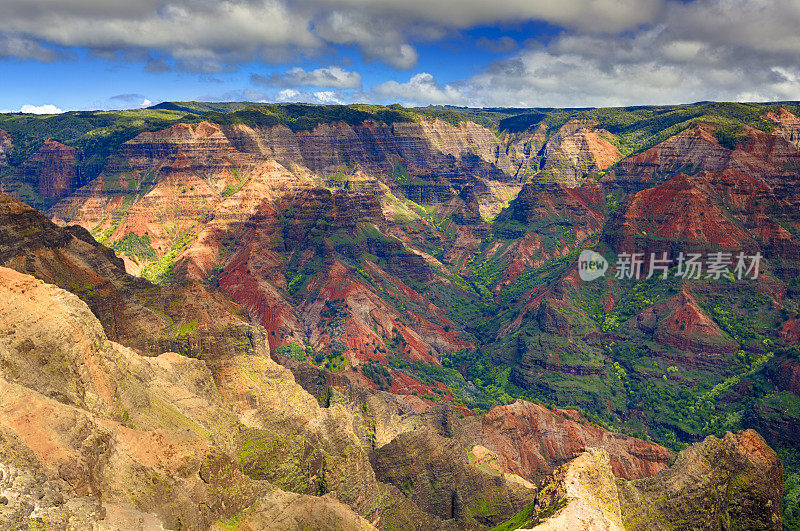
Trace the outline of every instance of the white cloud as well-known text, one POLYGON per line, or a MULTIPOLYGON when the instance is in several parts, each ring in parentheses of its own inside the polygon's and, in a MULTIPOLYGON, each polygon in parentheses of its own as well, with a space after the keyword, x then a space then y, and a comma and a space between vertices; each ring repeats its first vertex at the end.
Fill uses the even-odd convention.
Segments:
POLYGON ((50 104, 46 104, 38 106, 33 105, 29 104, 24 104, 18 112, 32 114, 59 114, 65 112, 54 105, 50 104))
POLYGON ((328 104, 342 104, 343 102, 337 97, 335 92, 331 91, 320 91, 312 93, 319 103, 328 104))
POLYGON ((298 91, 293 89, 284 89, 278 93, 277 97, 277 101, 282 101, 286 102, 291 101, 298 101, 297 99, 302 94, 298 91))
POLYGON ((283 89, 276 94, 274 101, 279 102, 309 103, 316 104, 343 104, 349 99, 339 91, 318 91, 310 92, 293 89, 283 89))
POLYGON ((146 98, 145 98, 140 105, 140 107, 148 107, 152 105, 152 101, 146 98))
POLYGON ((407 105, 448 104, 464 104, 466 100, 461 92, 451 85, 440 85, 430 73, 423 72, 412 76, 408 82, 402 84, 395 81, 389 81, 381 84, 373 89, 376 95, 384 99, 399 101, 407 105))
POLYGON ((360 73, 348 71, 336 66, 320 68, 311 71, 307 71, 299 67, 293 68, 281 75, 275 74, 268 76, 263 76, 256 74, 251 75, 251 82, 258 85, 281 87, 309 86, 348 89, 360 88, 362 80, 360 73))

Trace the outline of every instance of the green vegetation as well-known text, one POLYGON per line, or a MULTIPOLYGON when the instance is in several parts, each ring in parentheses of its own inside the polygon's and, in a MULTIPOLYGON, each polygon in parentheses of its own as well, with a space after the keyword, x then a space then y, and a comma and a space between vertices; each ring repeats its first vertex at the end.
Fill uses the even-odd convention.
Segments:
POLYGON ((782 452, 780 456, 784 464, 784 511, 783 515, 784 519, 784 529, 787 531, 800 531, 800 470, 800 457, 796 448, 791 450, 782 452))
POLYGON ((184 338, 188 337, 192 335, 196 332, 199 322, 197 318, 195 318, 190 321, 182 324, 178 329, 177 334, 176 334, 178 338, 184 338))
MULTIPOLYGON (((77 111, 54 115, 0 114, 0 127, 12 135, 14 143, 7 155, 12 171, 30 157, 49 138, 79 149, 78 174, 82 183, 92 180, 105 168, 109 158, 122 144, 143 132, 162 130, 179 122, 196 123, 205 120, 228 126, 240 124, 255 127, 285 126, 294 131, 311 130, 322 124, 336 122, 357 125, 369 120, 388 125, 400 122, 414 122, 423 119, 440 119, 454 126, 467 119, 495 130, 499 134, 514 134, 543 123, 547 124, 551 132, 571 119, 591 119, 615 135, 614 142, 624 155, 641 151, 701 121, 718 123, 717 138, 726 147, 734 147, 743 141, 742 125, 767 130, 773 126, 762 118, 765 113, 783 107, 800 114, 800 106, 789 102, 764 104, 744 103, 707 103, 687 105, 586 109, 473 109, 445 106, 432 106, 421 108, 405 108, 399 105, 382 106, 360 104, 350 105, 256 104, 244 102, 219 103, 199 102, 171 102, 145 109, 118 111, 77 111)), ((15 178, 8 182, 30 204, 44 210, 52 205, 36 193, 36 184, 15 178)), ((234 187, 229 187, 226 193, 234 193, 234 187)))
POLYGON ((296 342, 292 342, 287 346, 281 346, 276 348, 277 353, 301 362, 306 361, 310 361, 315 358, 316 354, 313 348, 309 345, 303 346, 296 342))
POLYGON ((567 505, 567 500, 562 498, 550 505, 540 512, 536 512, 536 502, 532 502, 525 506, 523 510, 501 524, 492 528, 492 531, 513 531, 519 529, 527 529, 532 528, 554 515, 567 505))
POLYGON ((240 447, 239 462, 242 471, 251 478, 259 480, 267 480, 282 489, 293 492, 315 495, 321 495, 327 492, 324 467, 325 465, 324 452, 300 434, 295 435, 265 430, 253 430, 240 447))
POLYGON ((185 118, 189 122, 210 121, 224 126, 245 125, 252 127, 267 127, 283 125, 294 131, 311 130, 322 124, 336 122, 343 122, 349 125, 358 125, 368 120, 386 124, 415 121, 415 115, 400 107, 386 107, 366 105, 316 105, 292 103, 288 104, 254 104, 229 112, 222 112, 214 110, 185 118))
POLYGON ((413 376, 422 383, 429 386, 435 386, 440 382, 444 384, 453 397, 453 403, 461 405, 477 411, 486 411, 497 402, 507 403, 513 400, 504 391, 502 387, 498 387, 494 384, 508 385, 507 379, 508 373, 495 375, 488 365, 484 365, 475 372, 471 372, 464 376, 457 368, 464 364, 470 367, 469 360, 474 356, 478 356, 478 352, 466 350, 447 355, 441 359, 443 367, 418 361, 412 363, 400 356, 390 356, 389 361, 390 366, 413 376), (483 375, 488 385, 484 385, 483 381, 471 376, 475 374, 483 375), (505 376, 505 384, 502 381, 505 376))
POLYGON ((711 102, 695 104, 662 106, 623 107, 592 109, 526 109, 498 121, 498 129, 515 133, 545 123, 552 131, 572 119, 587 119, 596 120, 600 126, 616 136, 619 148, 624 156, 643 151, 698 122, 711 122, 722 126, 717 137, 729 147, 733 147, 741 141, 739 126, 744 125, 758 129, 769 130, 771 124, 761 118, 768 112, 783 107, 795 113, 799 106, 791 102, 763 104, 753 103, 722 103, 711 102))
POLYGON ((156 254, 153 248, 148 234, 146 233, 142 236, 138 236, 135 232, 130 232, 121 240, 110 245, 110 248, 113 249, 118 256, 123 254, 132 260, 137 263, 141 260, 155 260, 156 254))
MULTIPOLYGON (((617 430, 655 440, 675 450, 707 435, 754 426, 764 433, 777 432, 800 421, 800 399, 790 391, 776 391, 781 362, 798 357, 775 332, 786 319, 768 296, 740 283, 707 282, 694 292, 700 307, 724 333, 721 339, 740 346, 700 355, 656 341, 641 312, 679 293, 684 284, 676 279, 629 282, 608 278, 591 283, 558 282, 573 268, 580 247, 598 246, 597 241, 579 242, 577 224, 530 197, 527 204, 514 203, 497 216, 473 259, 433 271, 402 242, 369 223, 345 226, 333 213, 322 211, 309 219, 293 208, 281 210, 275 246, 284 251, 285 294, 295 299, 317 297, 315 281, 325 269, 331 252, 397 310, 401 320, 430 316, 423 304, 406 295, 392 275, 444 310, 461 338, 476 347, 442 355, 441 366, 405 360, 406 344, 401 334, 389 340, 386 351, 392 370, 408 373, 435 390, 426 397, 437 401, 449 393, 457 404, 480 411, 519 398, 579 409, 588 419, 617 430), (543 255, 552 257, 498 289, 511 261, 503 254, 523 237, 541 238, 543 255), (450 282, 430 282, 431 273, 450 282), (522 215, 535 209, 539 216, 522 215)), ((721 145, 732 150, 746 141, 745 126, 768 131, 772 126, 762 115, 781 106, 800 115, 796 103, 754 104, 728 103, 594 109, 469 109, 450 107, 407 109, 400 106, 219 103, 181 102, 136 111, 67 113, 52 116, 0 115, 0 127, 12 133, 14 145, 8 155, 12 168, 2 175, 25 201, 42 209, 50 205, 38 193, 36 184, 18 177, 18 167, 50 137, 80 150, 79 175, 83 183, 98 175, 118 147, 141 132, 159 130, 176 123, 208 120, 227 126, 267 127, 278 125, 302 132, 336 121, 355 126, 369 119, 380 124, 412 123, 424 119, 439 119, 456 126, 467 118, 491 128, 500 136, 513 135, 545 123, 551 133, 571 119, 589 119, 616 136, 608 138, 625 154, 637 153, 701 121, 716 124, 714 135, 721 145)), ((393 195, 401 229, 419 235, 419 248, 445 262, 446 249, 455 236, 447 204, 418 205, 393 195)), ((138 263, 150 263, 141 275, 159 284, 175 279, 175 259, 191 242, 193 230, 172 229, 173 242, 159 259, 148 234, 129 233, 110 248, 138 263)), ((157 177, 123 172, 103 177, 125 193, 119 207, 92 232, 97 240, 106 243, 123 224, 129 208, 157 177)), ((276 349, 283 355, 335 371, 344 368, 346 345, 334 342, 325 353, 296 343, 276 349)), ((800 476, 786 449, 797 442, 777 442, 787 468, 785 510, 790 530, 800 516, 800 476)), ((259 457, 274 451, 267 440, 251 444, 243 457, 251 468, 271 478, 286 472, 286 483, 301 488, 292 470, 279 471, 259 457)), ((784 313, 798 310, 792 299, 800 286, 794 263, 775 261, 772 274, 787 284, 784 313)), ((430 183, 412 173, 400 159, 394 161, 386 176, 401 188, 430 183)), ((392 387, 392 371, 371 360, 358 368, 381 389, 392 387)), ((344 300, 329 300, 320 314, 325 325, 335 330, 347 313, 344 300)), ((626 200, 621 190, 605 192, 604 212, 612 216, 626 200)), ((248 177, 234 172, 234 179, 219 193, 224 199, 239 191, 248 177)), ((195 335, 198 324, 195 320, 174 325, 174 335, 183 338, 195 335)), ((355 168, 343 162, 327 180, 346 182, 355 168)), ((244 229, 227 236, 222 246, 223 258, 236 248, 244 229)), ((96 287, 86 284, 75 289, 85 300, 97 297, 96 287)), ((216 286, 222 270, 218 264, 207 273, 206 282, 216 286)), ((765 294, 782 291, 770 277, 765 294)), ((520 525, 530 521, 530 513, 518 517, 520 525)), ((785 229, 797 236, 797 229, 787 222, 785 229)))
POLYGON ((178 255, 186 249, 195 238, 190 230, 179 232, 175 237, 171 248, 160 258, 146 267, 142 272, 141 276, 154 283, 159 284, 167 283, 174 280, 174 262, 178 255))
POLYGON ((4 129, 12 135, 14 143, 8 154, 9 161, 12 166, 18 166, 39 149, 46 140, 51 139, 79 149, 82 155, 79 160, 79 171, 83 181, 87 182, 97 176, 102 170, 108 157, 123 143, 146 131, 155 131, 169 127, 183 118, 183 113, 167 110, 142 109, 126 111, 76 111, 53 115, 9 114, 0 114, 0 129, 4 129))
POLYGON ((385 390, 391 387, 393 380, 390 372, 382 365, 373 360, 369 360, 360 366, 362 373, 375 383, 380 389, 385 390))

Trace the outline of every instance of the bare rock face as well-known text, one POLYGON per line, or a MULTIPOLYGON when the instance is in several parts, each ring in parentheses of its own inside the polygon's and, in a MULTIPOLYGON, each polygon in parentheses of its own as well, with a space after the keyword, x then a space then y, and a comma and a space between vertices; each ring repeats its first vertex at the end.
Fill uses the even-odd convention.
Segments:
POLYGON ((82 529, 143 529, 164 530, 163 523, 156 515, 138 510, 128 505, 117 505, 104 502, 91 496, 79 497, 69 497, 60 481, 49 481, 46 475, 33 470, 0 463, 0 502, 3 506, 0 510, 0 525, 10 529, 22 529, 38 525, 55 530, 82 529))
POLYGON ((531 528, 540 531, 555 531, 569 529, 585 531, 621 531, 625 529, 620 512, 620 504, 614 477, 611 471, 609 457, 605 450, 598 448, 590 448, 572 461, 556 470, 539 493, 533 506, 536 512, 532 523, 538 524, 531 528))
POLYGON ((133 139, 123 144, 118 153, 117 165, 113 164, 107 171, 162 172, 167 175, 173 172, 203 171, 216 173, 224 169, 239 166, 248 166, 250 158, 239 152, 233 147, 219 126, 205 121, 194 127, 190 124, 181 123, 161 131, 142 133, 133 139))
POLYGON ((711 436, 681 452, 672 467, 653 477, 628 482, 618 481, 623 520, 627 529, 643 530, 692 529, 751 529, 778 530, 782 528, 782 466, 775 453, 755 431, 747 430, 736 434, 729 432, 721 439, 711 436))
POLYGON ((765 116, 777 124, 771 133, 782 138, 800 150, 800 118, 783 108, 781 108, 778 113, 769 113, 765 116))
POLYGON ((77 166, 78 153, 76 149, 52 140, 47 140, 41 148, 23 164, 23 170, 27 175, 31 175, 37 183, 39 194, 46 199, 57 200, 69 195, 82 184, 78 173, 77 166))
POLYGON ((208 290, 201 283, 176 284, 160 287, 126 273, 123 264, 111 250, 97 244, 85 230, 79 227, 60 228, 34 209, 8 196, 0 194, 0 265, 33 275, 77 294, 88 304, 112 339, 145 353, 175 351, 198 357, 212 358, 229 349, 244 350, 254 341, 252 331, 245 321, 244 311, 229 300, 208 290))
MULTIPOLYGON (((478 503, 452 521, 451 514, 440 518, 438 506, 407 499, 398 488, 381 482, 368 457, 369 439, 365 425, 342 406, 323 408, 295 382, 289 371, 271 360, 263 341, 249 354, 232 353, 207 362, 169 353, 147 358, 107 339, 99 322, 80 299, 56 287, 10 269, 0 268, 0 295, 7 304, 0 315, 0 461, 5 467, 0 481, 11 481, 6 497, 8 509, 0 512, 2 525, 33 519, 39 524, 58 529, 73 525, 125 525, 133 521, 170 529, 180 525, 203 530, 218 520, 230 519, 256 526, 283 521, 288 528, 329 527, 371 528, 354 510, 373 521, 425 529, 440 529, 483 518, 486 522, 503 520, 518 510, 528 489, 493 477, 476 483, 468 478, 484 476, 468 468, 463 448, 440 454, 439 465, 468 471, 453 476, 453 487, 466 497, 484 495, 498 498, 491 512, 478 503), (314 499, 331 491, 336 496, 314 499)), ((428 456, 430 446, 416 442, 412 450, 428 456)), ((452 491, 435 488, 430 495, 444 496, 452 491)))
MULTIPOLYGON (((70 293, 13 270, 0 268, 0 296, 9 304, 0 315, 0 359, 0 460, 6 468, 0 480, 11 482, 5 494, 10 510, 0 509, 0 525, 31 519, 52 529, 74 522, 151 522, 153 527, 206 529, 217 520, 230 518, 266 495, 262 503, 248 514, 257 521, 274 511, 286 494, 265 482, 261 469, 280 471, 269 478, 296 491, 312 486, 314 495, 335 490, 340 499, 368 515, 375 512, 378 488, 361 443, 342 409, 324 410, 292 380, 290 372, 271 361, 263 342, 251 355, 234 355, 209 365, 174 353, 148 358, 107 340, 99 322, 84 303, 70 293), (282 441, 288 453, 273 453, 273 441, 282 441), (314 453, 306 464, 302 452, 311 448, 314 453), (50 381, 46 375, 56 375, 61 379, 50 381), (313 469, 314 460, 323 469, 313 469)), ((316 521, 360 522, 349 507, 329 501, 330 511, 285 515, 301 528, 316 521)))
MULTIPOLYGON (((250 482, 201 435, 202 431, 179 429, 180 419, 204 422, 201 415, 212 413, 213 405, 206 402, 209 412, 191 411, 191 402, 200 398, 189 391, 185 396, 191 400, 174 408, 172 390, 161 394, 160 407, 156 402, 158 382, 148 360, 107 339, 99 322, 84 303, 72 294, 15 271, 0 267, 0 293, 8 305, 0 317, 0 334, 4 339, 0 353, 5 362, 0 373, 0 453, 7 466, 17 467, 21 481, 12 486, 18 502, 12 518, 31 518, 46 526, 57 514, 44 509, 62 504, 67 498, 93 498, 155 512, 167 528, 181 522, 202 528, 231 509, 250 505, 264 488, 250 482), (217 463, 234 475, 243 488, 236 495, 213 494, 223 473, 217 463), (25 497, 31 488, 44 492, 41 510, 26 504, 25 497), (35 485, 23 479, 33 474, 35 485), (209 465, 215 470, 203 472, 209 465)), ((103 519, 98 503, 87 503, 74 509, 80 513, 81 507, 92 511, 79 517, 103 519)))
POLYGON ((616 184, 629 191, 635 191, 658 184, 678 171, 694 172, 689 169, 713 171, 721 171, 727 168, 731 157, 731 151, 721 146, 714 135, 716 128, 713 124, 699 124, 694 127, 686 130, 637 155, 625 159, 617 165, 612 175, 608 176, 605 180, 616 184))
POLYGON ((470 420, 467 430, 475 444, 479 444, 496 453, 505 469, 522 477, 538 481, 557 467, 564 464, 589 447, 602 447, 608 452, 614 476, 628 479, 652 476, 668 466, 672 458, 671 452, 656 444, 611 432, 581 420, 580 416, 574 411, 560 410, 553 411, 537 404, 518 400, 511 404, 492 408, 484 417, 470 420))
POLYGON ((542 219, 559 219, 570 222, 577 226, 586 226, 586 232, 596 230, 601 226, 603 217, 597 208, 602 201, 598 187, 588 184, 583 187, 571 188, 555 183, 539 180, 525 184, 513 204, 509 213, 513 218, 521 223, 527 224, 542 219))
POLYGON ((606 169, 622 157, 621 153, 608 139, 613 139, 613 135, 607 131, 596 128, 596 123, 589 120, 571 120, 559 129, 546 145, 541 177, 545 179, 551 179, 563 185, 573 187, 579 186, 591 175, 606 169))
MULTIPOLYGON (((241 124, 225 128, 225 134, 240 152, 261 158, 274 159, 285 166, 301 165, 317 173, 330 175, 340 171, 364 171, 371 175, 380 175, 392 189, 401 190, 403 195, 416 202, 446 202, 454 197, 464 185, 485 181, 509 187, 516 193, 521 183, 512 173, 512 165, 500 140, 489 130, 471 122, 462 122, 457 127, 440 121, 401 122, 388 125, 369 120, 355 126, 342 122, 320 124, 312 130, 293 131, 282 125, 252 128, 241 124)), ((502 192, 486 187, 478 191, 489 212, 496 213, 502 206, 502 192)))
POLYGON ((506 140, 507 144, 507 151, 514 165, 515 176, 521 180, 526 180, 540 171, 544 166, 547 137, 547 127, 544 123, 540 123, 535 127, 517 134, 506 140))
POLYGON ((378 479, 396 486, 425 511, 446 520, 471 521, 486 525, 493 525, 502 521, 515 511, 532 492, 529 488, 508 481, 500 475, 492 475, 469 465, 465 448, 452 438, 444 438, 428 428, 406 432, 372 452, 370 459, 378 479))
POLYGON ((704 352, 718 354, 732 353, 738 351, 739 345, 723 332, 715 322, 701 310, 691 293, 684 287, 681 292, 665 302, 643 310, 637 317, 638 326, 646 331, 652 332, 655 341, 683 350, 687 350, 695 353, 704 352))
POLYGON ((775 190, 763 181, 737 170, 726 170, 721 172, 700 172, 690 176, 680 173, 663 184, 636 193, 618 212, 604 236, 617 250, 629 252, 667 252, 675 258, 679 252, 689 252, 691 248, 709 249, 715 246, 754 253, 759 247, 765 256, 779 256, 785 259, 800 256, 800 241, 782 225, 797 225, 793 208, 775 194, 775 190))
POLYGON ((347 506, 329 495, 321 496, 310 496, 276 490, 258 499, 255 504, 242 512, 232 521, 220 521, 211 526, 211 531, 218 531, 264 529, 279 529, 289 531, 304 531, 310 529, 368 531, 377 529, 376 527, 355 513, 347 506))
POLYGON ((681 452, 672 466, 649 478, 630 480, 614 478, 608 453, 603 448, 590 448, 549 475, 533 501, 513 520, 522 529, 548 530, 577 529, 588 531, 633 529, 638 530, 674 530, 781 529, 782 493, 782 467, 776 455, 754 431, 748 430, 734 434, 728 432, 721 440, 711 436, 681 452))
POLYGON ((398 158, 413 167, 434 169, 448 180, 459 181, 459 172, 483 169, 502 179, 502 171, 509 169, 510 164, 498 139, 491 131, 471 122, 463 122, 456 127, 440 121, 403 122, 387 125, 369 120, 355 127, 342 122, 322 124, 311 130, 294 132, 282 125, 264 128, 251 128, 242 124, 225 131, 235 147, 245 153, 255 153, 274 159, 283 164, 298 163, 318 172, 343 165, 387 172, 398 158))
POLYGON ((506 140, 506 150, 511 161, 515 175, 521 182, 538 174, 539 178, 571 187, 579 186, 590 176, 597 175, 620 159, 622 155, 613 143, 614 135, 604 129, 598 129, 596 121, 573 119, 557 130, 549 133, 546 124, 542 122, 525 131, 511 135, 506 140))

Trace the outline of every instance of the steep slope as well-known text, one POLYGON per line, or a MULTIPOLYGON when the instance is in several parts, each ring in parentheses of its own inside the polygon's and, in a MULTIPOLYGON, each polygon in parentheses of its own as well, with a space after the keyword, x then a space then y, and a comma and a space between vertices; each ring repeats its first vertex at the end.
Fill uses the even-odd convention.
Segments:
POLYGON ((3 170, 8 166, 7 154, 8 150, 13 146, 13 140, 10 134, 4 130, 0 129, 0 169, 3 170))
POLYGON ((503 469, 514 472, 524 478, 531 478, 541 482, 543 476, 588 448, 601 447, 608 452, 614 476, 627 479, 652 476, 668 466, 672 458, 671 453, 658 445, 607 431, 588 423, 576 411, 562 410, 550 410, 540 405, 518 400, 511 404, 492 408, 485 416, 472 419, 464 425, 469 441, 496 454, 503 469))
MULTIPOLYGON (((407 348, 397 349, 400 356, 436 363, 435 355, 444 349, 455 350, 470 344, 455 331, 447 332, 431 318, 441 321, 445 313, 416 293, 421 285, 439 281, 431 267, 447 271, 434 259, 381 232, 388 231, 383 211, 391 203, 401 205, 385 184, 354 175, 352 183, 364 192, 319 188, 324 179, 293 164, 292 173, 279 164, 237 151, 219 127, 202 121, 195 129, 183 123, 158 133, 145 133, 124 144, 113 164, 87 188, 54 208, 59 221, 70 219, 92 228, 97 238, 124 254, 127 269, 158 281, 186 275, 197 280, 217 282, 250 310, 252 316, 269 329, 272 348, 308 343, 354 364, 369 359, 386 360, 390 349, 386 338, 401 338, 407 348), (341 301, 339 310, 330 307, 331 301, 341 301), (401 302, 408 305, 409 311, 398 311, 401 302)), ((446 213, 466 223, 480 223, 478 202, 472 198, 472 220, 450 207, 446 213)), ((438 134, 442 149, 461 150, 452 140, 453 127, 440 123, 430 131, 449 128, 450 136, 438 134)), ((461 132, 469 137, 471 129, 465 126, 461 132)), ((413 219, 421 219, 420 213, 412 212, 413 219)), ((432 165, 440 155, 430 155, 432 165)))
POLYGON ((583 529, 587 531, 597 531, 601 530, 618 531, 625 529, 622 520, 618 495, 609 466, 608 456, 602 449, 590 449, 565 466, 554 472, 547 485, 538 496, 537 516, 540 521, 533 529, 540 531, 567 529, 583 529), (550 518, 542 518, 542 513, 556 511, 550 518))
POLYGON ((590 120, 571 120, 559 129, 547 143, 544 149, 543 159, 540 163, 540 168, 542 172, 541 178, 555 181, 563 185, 571 187, 580 186, 588 176, 596 175, 609 167, 623 157, 617 148, 609 140, 615 137, 609 132, 602 129, 597 129, 597 122, 590 120))
MULTIPOLYGON (((228 517, 261 499, 258 511, 265 511, 282 502, 285 494, 265 482, 250 480, 228 456, 245 430, 235 411, 223 406, 222 397, 204 363, 171 353, 147 359, 105 338, 101 325, 79 298, 26 275, 0 267, 0 290, 6 303, 0 312, 2 371, 0 375, 0 394, 3 398, 0 425, 5 507, 2 516, 3 525, 38 525, 53 529, 78 525, 125 526, 139 519, 151 526, 206 528, 217 519, 228 517)), ((291 380, 273 391, 286 398, 291 397, 291 380)), ((308 525, 312 521, 296 506, 293 518, 308 525)), ((268 391, 267 370, 261 375, 261 392, 268 391)), ((263 351, 255 356, 267 369, 270 362, 263 351)), ((353 513, 322 499, 340 513, 353 513)))
POLYGON ((721 439, 710 437, 682 452, 671 467, 650 478, 629 481, 613 477, 607 452, 600 448, 591 448, 552 473, 537 494, 536 499, 499 529, 534 529, 538 531, 577 529, 589 531, 635 529, 764 529, 781 530, 781 465, 775 454, 755 432, 749 430, 734 434, 729 432, 721 439))
POLYGON ((112 339, 145 353, 153 351, 174 351, 197 357, 215 357, 218 353, 241 343, 248 335, 244 312, 234 304, 196 282, 158 286, 126 273, 122 261, 109 249, 97 244, 85 230, 79 227, 59 228, 35 210, 8 196, 0 193, 0 265, 33 275, 77 294, 91 307, 112 339))
MULTIPOLYGON (((89 308, 74 295, 13 270, 0 268, 0 294, 7 303, 0 312, 0 344, 2 409, 0 454, 10 503, 7 522, 34 521, 41 525, 58 527, 77 522, 122 525, 131 518, 204 529, 214 521, 240 513, 236 521, 257 522, 276 518, 300 526, 335 521, 369 527, 339 500, 372 519, 381 514, 385 525, 414 516, 416 529, 440 528, 443 519, 492 525, 520 509, 530 489, 507 477, 469 465, 465 447, 432 431, 402 431, 368 454, 367 426, 341 405, 324 409, 295 383, 291 373, 269 359, 262 333, 250 353, 228 355, 209 363, 169 353, 147 358, 109 340, 89 308), (408 464, 428 462, 433 480, 425 492, 408 496, 414 505, 382 481, 404 488, 405 481, 399 456, 410 457, 422 452, 408 464), (313 496, 335 491, 339 501, 318 497, 319 508, 308 514, 309 496, 289 495, 274 486, 313 496), (26 501, 38 491, 50 495, 37 511, 26 501), (445 468, 457 471, 448 485, 442 474, 445 468), (429 499, 458 500, 458 510, 449 502, 444 506, 429 499), (491 509, 484 509, 480 498, 491 499, 491 509), (428 450, 425 436, 435 444, 436 452, 428 450)), ((385 440, 383 427, 372 436, 385 440)), ((391 402, 372 403, 380 410, 391 402)), ((395 421, 392 430, 404 423, 395 421)))
POLYGON ((735 434, 727 432, 721 440, 710 436, 702 442, 680 453, 674 465, 669 469, 652 478, 618 483, 625 529, 782 529, 782 496, 780 490, 782 467, 776 455, 755 431, 749 430, 735 434))

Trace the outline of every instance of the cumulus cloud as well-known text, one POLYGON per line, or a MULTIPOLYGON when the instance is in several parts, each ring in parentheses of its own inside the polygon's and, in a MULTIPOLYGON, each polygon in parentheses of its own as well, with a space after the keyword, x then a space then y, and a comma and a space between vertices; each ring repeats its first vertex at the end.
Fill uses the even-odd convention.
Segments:
POLYGON ((277 102, 308 103, 317 104, 341 104, 345 103, 345 98, 337 91, 318 91, 310 92, 293 89, 283 89, 277 93, 273 100, 277 102))
POLYGON ((360 73, 347 71, 339 67, 333 66, 332 67, 320 68, 310 71, 297 67, 291 69, 282 75, 274 74, 267 76, 252 74, 250 78, 252 83, 258 85, 277 87, 290 87, 305 86, 326 87, 344 89, 353 89, 361 87, 362 79, 360 73))
POLYGON ((52 104, 46 104, 38 106, 29 104, 25 104, 18 110, 2 110, 0 113, 15 113, 38 114, 60 114, 66 112, 52 104))
POLYGON ((378 97, 387 100, 400 101, 407 105, 448 104, 458 105, 466 103, 462 93, 456 88, 450 85, 442 85, 437 82, 432 74, 423 72, 412 76, 408 82, 402 83, 395 81, 389 81, 376 86, 373 90, 378 97))

